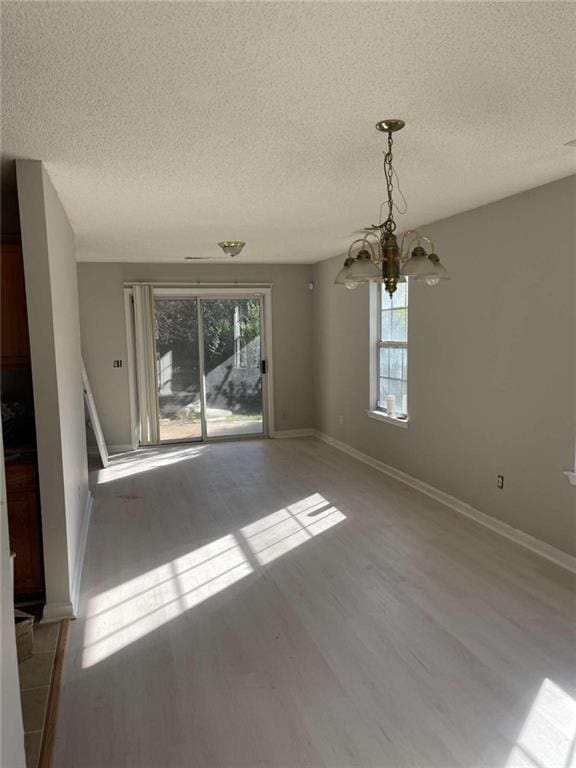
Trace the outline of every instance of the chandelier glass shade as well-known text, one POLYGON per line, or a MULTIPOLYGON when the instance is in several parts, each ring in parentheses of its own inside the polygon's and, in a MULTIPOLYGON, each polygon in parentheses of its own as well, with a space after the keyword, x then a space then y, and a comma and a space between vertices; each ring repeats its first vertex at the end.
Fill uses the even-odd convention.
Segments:
POLYGON ((406 277, 411 277, 420 280, 428 278, 432 278, 436 276, 436 269, 434 265, 430 260, 428 255, 422 246, 416 246, 412 251, 410 257, 402 266, 402 274, 406 277))
POLYGON ((345 285, 350 275, 350 267, 354 262, 354 258, 349 257, 345 260, 344 265, 337 275, 334 282, 340 285, 345 285))
POLYGON ((396 227, 393 196, 395 171, 392 164, 393 133, 404 128, 404 121, 396 119, 388 119, 377 124, 376 128, 388 135, 388 147, 384 157, 384 171, 387 188, 387 200, 381 205, 381 210, 387 205, 388 215, 385 221, 365 229, 366 235, 351 244, 343 267, 337 275, 335 282, 344 285, 348 288, 354 288, 360 283, 372 281, 383 282, 390 297, 396 290, 397 284, 410 277, 416 280, 423 280, 429 285, 435 285, 441 280, 450 279, 448 272, 440 262, 431 240, 416 230, 410 230, 404 233, 399 243, 395 233, 396 227), (362 247, 354 257, 351 253, 356 243, 361 243, 362 247), (429 246, 430 253, 424 248, 423 242, 429 246))
POLYGON ((365 247, 361 249, 353 260, 348 272, 347 281, 358 283, 367 282, 380 278, 380 271, 374 260, 374 255, 371 246, 365 241, 360 241, 365 243, 365 247))
POLYGON ((434 268, 434 274, 421 277, 416 277, 415 280, 424 280, 427 284, 432 286, 437 285, 440 280, 449 280, 451 278, 446 268, 440 262, 439 257, 434 253, 430 253, 428 258, 434 268))

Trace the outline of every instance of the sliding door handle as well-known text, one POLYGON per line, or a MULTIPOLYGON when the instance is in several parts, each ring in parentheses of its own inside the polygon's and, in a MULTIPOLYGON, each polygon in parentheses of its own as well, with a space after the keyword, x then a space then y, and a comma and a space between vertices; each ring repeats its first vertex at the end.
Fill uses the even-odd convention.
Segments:
POLYGON ((261 370, 261 374, 263 375, 267 374, 267 360, 263 359, 262 358, 260 366, 261 370))

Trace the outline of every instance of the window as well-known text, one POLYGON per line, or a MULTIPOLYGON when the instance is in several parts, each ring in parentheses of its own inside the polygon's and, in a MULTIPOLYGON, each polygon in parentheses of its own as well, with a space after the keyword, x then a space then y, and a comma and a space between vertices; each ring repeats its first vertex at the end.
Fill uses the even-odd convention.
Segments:
POLYGON ((397 284, 397 289, 391 298, 386 292, 383 284, 378 284, 378 298, 377 305, 378 319, 377 348, 376 353, 377 359, 376 408, 392 417, 407 419, 408 412, 407 393, 408 318, 408 281, 397 284))

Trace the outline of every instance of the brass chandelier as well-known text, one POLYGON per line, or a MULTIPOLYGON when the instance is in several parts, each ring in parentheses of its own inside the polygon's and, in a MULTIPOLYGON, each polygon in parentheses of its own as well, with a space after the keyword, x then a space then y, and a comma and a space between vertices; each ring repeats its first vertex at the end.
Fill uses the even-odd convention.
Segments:
POLYGON ((395 171, 393 165, 393 134, 403 128, 405 124, 401 119, 386 119, 376 125, 376 129, 387 134, 388 144, 384 159, 384 172, 387 190, 387 200, 381 205, 381 212, 387 204, 388 212, 386 220, 366 229, 366 234, 351 244, 343 267, 337 275, 335 283, 344 285, 349 289, 355 289, 359 283, 374 281, 384 283, 386 290, 391 297, 396 290, 398 282, 404 282, 407 276, 434 286, 442 279, 450 279, 449 274, 434 251, 434 243, 415 229, 404 232, 399 243, 395 233, 396 225, 394 218, 395 203, 393 199, 395 171), (356 247, 360 249, 354 257, 353 252, 356 247), (426 251, 423 244, 427 245, 429 252, 426 251))

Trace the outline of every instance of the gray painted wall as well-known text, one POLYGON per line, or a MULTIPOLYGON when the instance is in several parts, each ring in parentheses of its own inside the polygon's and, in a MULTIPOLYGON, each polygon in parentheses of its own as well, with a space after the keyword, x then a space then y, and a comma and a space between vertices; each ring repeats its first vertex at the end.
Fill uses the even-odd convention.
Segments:
POLYGON ((312 427, 313 420, 312 343, 312 294, 307 287, 312 275, 312 265, 273 265, 230 263, 224 264, 165 264, 95 263, 78 263, 81 329, 83 354, 105 436, 110 446, 128 445, 130 441, 128 376, 123 291, 123 283, 127 281, 155 281, 245 283, 272 282, 272 310, 275 399, 275 424, 277 430, 312 427), (113 369, 113 359, 124 359, 124 367, 113 369))
POLYGON ((17 170, 31 353, 37 439, 47 600, 45 616, 53 617, 71 614, 75 575, 79 569, 88 490, 85 425, 81 375, 81 359, 77 278, 73 231, 47 173, 39 161, 18 160, 17 170))
POLYGON ((576 490, 562 473, 573 466, 576 429, 575 243, 576 177, 571 177, 424 227, 454 279, 432 288, 418 282, 410 286, 409 331, 409 427, 405 430, 366 417, 369 401, 369 306, 367 285, 351 292, 332 283, 342 260, 334 259, 316 264, 314 274, 315 415, 317 429, 465 501, 484 512, 572 554, 576 554, 576 490), (496 489, 496 474, 505 475, 505 490, 496 489))
POLYGON ((413 283, 410 303, 409 400, 410 424, 407 430, 369 419, 364 412, 369 403, 369 305, 366 285, 353 293, 332 284, 342 259, 335 259, 314 265, 203 265, 84 263, 78 265, 83 349, 106 437, 111 445, 129 444, 127 368, 112 369, 112 359, 126 357, 122 283, 130 280, 245 282, 274 282, 273 305, 276 428, 281 429, 315 427, 567 552, 576 553, 576 497, 563 472, 573 466, 576 429, 575 205, 576 177, 571 177, 425 227, 454 279, 435 288, 413 283), (496 489, 496 474, 505 475, 505 490, 496 489), (316 282, 313 294, 306 287, 311 277, 316 282))

